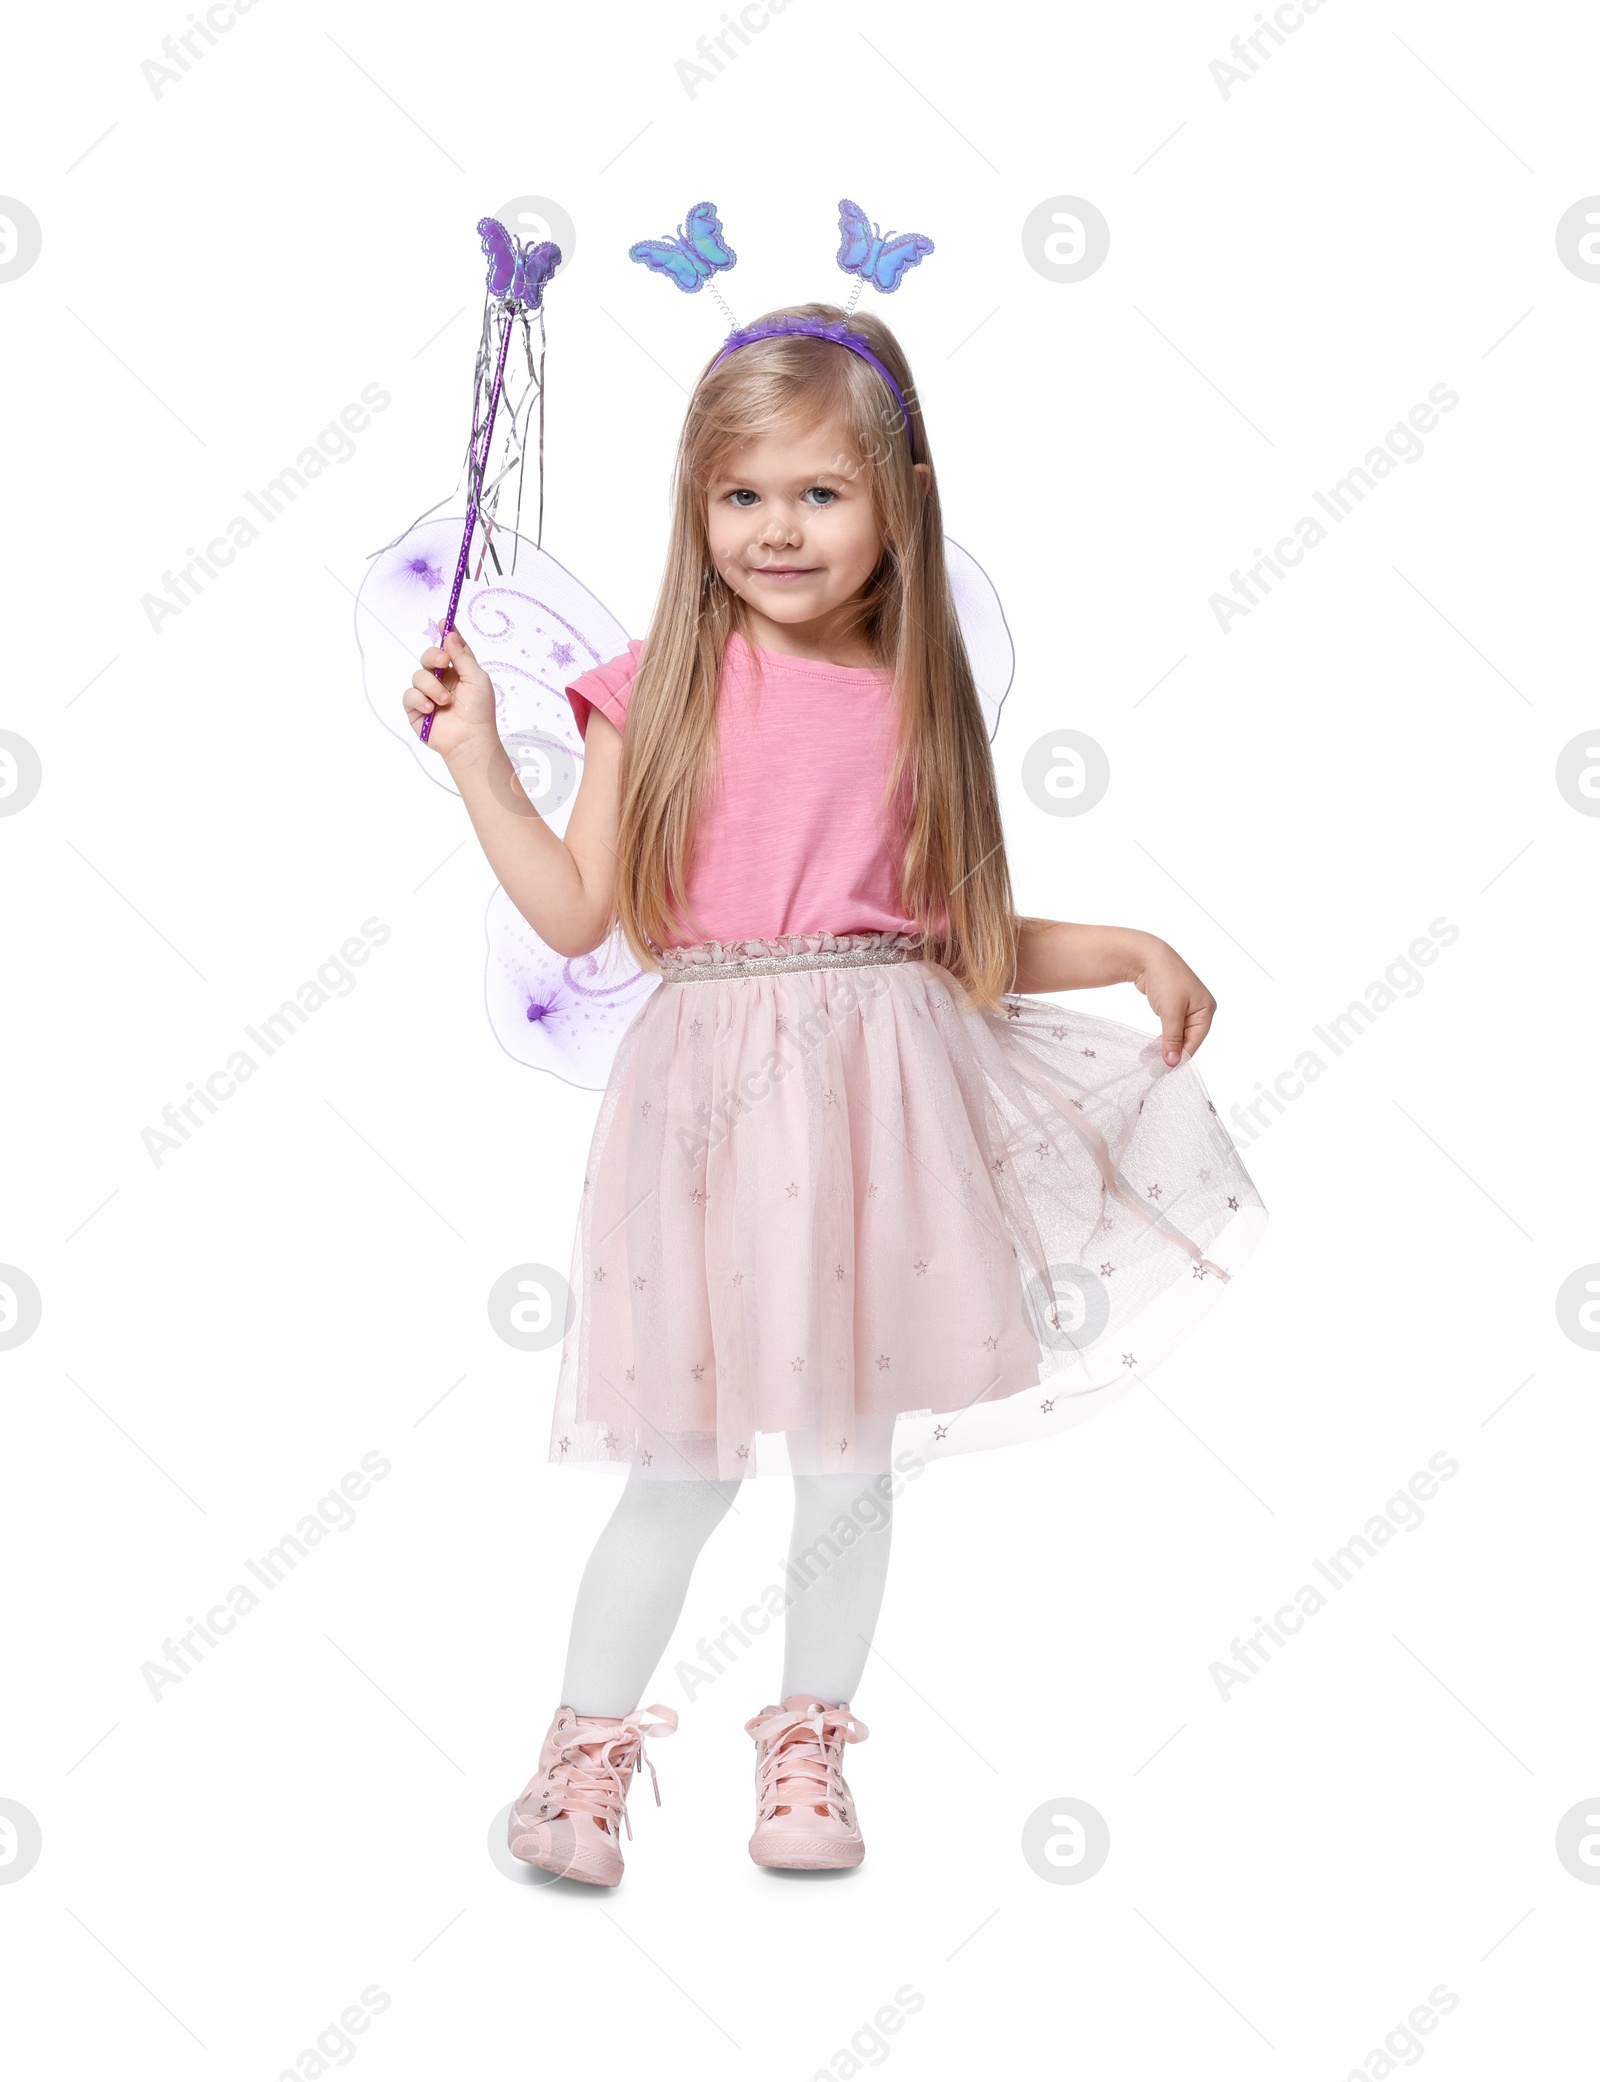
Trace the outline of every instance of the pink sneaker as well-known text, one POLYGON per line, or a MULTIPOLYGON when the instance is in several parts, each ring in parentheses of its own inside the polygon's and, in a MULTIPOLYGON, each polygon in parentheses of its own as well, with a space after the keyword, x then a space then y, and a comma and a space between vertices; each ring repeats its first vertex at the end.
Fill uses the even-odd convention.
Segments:
POLYGON ((616 1886, 624 1869, 618 1823, 631 1833, 626 1800, 634 1772, 641 1758, 649 1770, 658 1806, 661 1801, 653 1764, 643 1753, 644 1738, 673 1732, 679 1723, 676 1712, 656 1704, 619 1717, 581 1716, 564 1704, 558 1709, 544 1742, 536 1773, 513 1804, 508 1826, 509 1849, 514 1857, 564 1877, 598 1886, 616 1886))
POLYGON ((869 1728, 851 1714, 848 1704, 830 1705, 800 1693, 764 1710, 744 1725, 756 1744, 757 1821, 748 1849, 759 1866, 807 1870, 840 1869, 861 1864, 865 1847, 841 1764, 844 1745, 867 1739, 869 1728))

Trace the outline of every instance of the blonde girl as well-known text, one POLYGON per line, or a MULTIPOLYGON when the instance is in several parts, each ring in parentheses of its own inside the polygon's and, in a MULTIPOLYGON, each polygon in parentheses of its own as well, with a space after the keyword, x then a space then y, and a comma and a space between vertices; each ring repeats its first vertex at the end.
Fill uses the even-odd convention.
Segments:
POLYGON ((884 1589, 894 1497, 933 1462, 957 1451, 1047 1438, 1103 1406, 1174 1342, 1242 1259, 1263 1218, 1260 1202, 1190 1065, 1215 1012, 1212 995, 1170 946, 1146 932, 1016 915, 988 738, 948 580, 938 488, 909 366, 878 319, 809 303, 770 314, 731 340, 698 380, 681 435, 666 569, 647 636, 567 689, 584 745, 582 782, 563 838, 534 811, 497 736, 495 691, 458 632, 423 653, 405 708, 449 770, 500 885, 550 948, 575 958, 620 934, 662 981, 624 1035, 594 1129, 573 1263, 574 1318, 563 1353, 548 1456, 626 1478, 581 1580, 561 1695, 534 1775, 511 1810, 511 1851, 542 1869, 606 1887, 620 1879, 628 1792, 645 1737, 677 1726, 673 1711, 639 1704, 682 1609, 696 1556, 748 1479, 787 1474, 796 1500, 786 1586, 699 1647, 717 1669, 782 1613, 785 1667, 778 1700, 755 1713, 757 1864, 811 1869, 859 1864, 864 1846, 842 1756, 867 1730, 852 1711, 884 1589), (1160 1039, 1070 1010, 1042 995, 1129 980, 1149 999, 1160 1039))

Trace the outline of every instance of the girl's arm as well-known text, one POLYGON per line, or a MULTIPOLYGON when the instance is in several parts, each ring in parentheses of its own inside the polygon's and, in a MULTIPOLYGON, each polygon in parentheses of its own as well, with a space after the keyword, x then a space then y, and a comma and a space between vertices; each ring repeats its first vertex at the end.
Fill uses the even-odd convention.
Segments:
POLYGON ((496 731, 493 686, 458 631, 451 629, 441 647, 427 648, 404 700, 409 721, 419 733, 424 716, 435 716, 427 743, 444 758, 496 877, 522 916, 553 951, 568 958, 592 951, 606 937, 614 918, 614 866, 622 737, 599 711, 590 712, 582 776, 564 839, 556 835, 529 801, 496 731))
POLYGON ((1022 918, 1013 990, 1024 995, 1131 982, 1144 993, 1161 1021, 1163 1059, 1170 1067, 1179 1063, 1181 1051, 1196 1052, 1210 1027, 1217 1003, 1198 977, 1168 944, 1153 935, 1133 929, 1022 918))

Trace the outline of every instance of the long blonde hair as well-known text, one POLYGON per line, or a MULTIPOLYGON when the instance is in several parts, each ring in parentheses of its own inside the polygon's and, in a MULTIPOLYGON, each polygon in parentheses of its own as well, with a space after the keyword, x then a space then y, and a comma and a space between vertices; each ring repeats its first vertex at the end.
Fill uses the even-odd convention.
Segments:
MULTIPOLYGON (((753 342, 703 372, 689 403, 677 457, 670 542, 658 600, 632 690, 621 766, 616 908, 623 931, 641 962, 692 926, 684 895, 696 824, 715 772, 718 680, 729 635, 748 634, 743 602, 714 568, 707 528, 707 489, 728 454, 777 426, 835 421, 847 432, 865 476, 885 550, 859 601, 858 627, 871 651, 894 676, 900 728, 886 803, 905 806, 899 898, 924 935, 926 954, 957 976, 972 1003, 991 1007, 1013 984, 1018 937, 987 730, 948 584, 939 498, 931 469, 924 489, 910 466, 930 458, 909 366, 895 338, 875 316, 858 312, 848 322, 900 385, 911 423, 909 448, 896 403, 875 368, 831 342, 799 334, 753 342)), ((845 315, 834 305, 808 304, 766 314, 760 325, 791 316, 836 323, 845 315)))

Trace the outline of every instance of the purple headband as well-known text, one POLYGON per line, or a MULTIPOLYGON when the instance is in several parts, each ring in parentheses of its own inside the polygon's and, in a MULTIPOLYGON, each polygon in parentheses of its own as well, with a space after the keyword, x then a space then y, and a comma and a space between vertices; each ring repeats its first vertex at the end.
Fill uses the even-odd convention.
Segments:
POLYGON ((787 317, 741 330, 712 277, 735 266, 737 256, 726 242, 714 204, 703 202, 691 208, 675 237, 634 243, 629 256, 670 279, 683 291, 693 294, 708 283, 732 328, 712 367, 734 351, 762 339, 800 335, 823 339, 847 349, 872 366, 882 378, 898 406, 909 446, 914 449, 910 416, 902 393, 892 373, 846 322, 867 280, 884 294, 895 292, 906 271, 935 249, 931 240, 920 234, 885 234, 847 198, 839 203, 840 245, 837 257, 838 267, 857 278, 844 319, 830 323, 817 319, 787 317))
POLYGON ((792 317, 732 332, 713 361, 712 368, 738 349, 760 340, 801 335, 826 340, 849 350, 876 370, 890 391, 900 412, 908 443, 914 448, 910 418, 903 395, 893 375, 859 335, 851 331, 843 320, 828 324, 820 320, 792 317))

